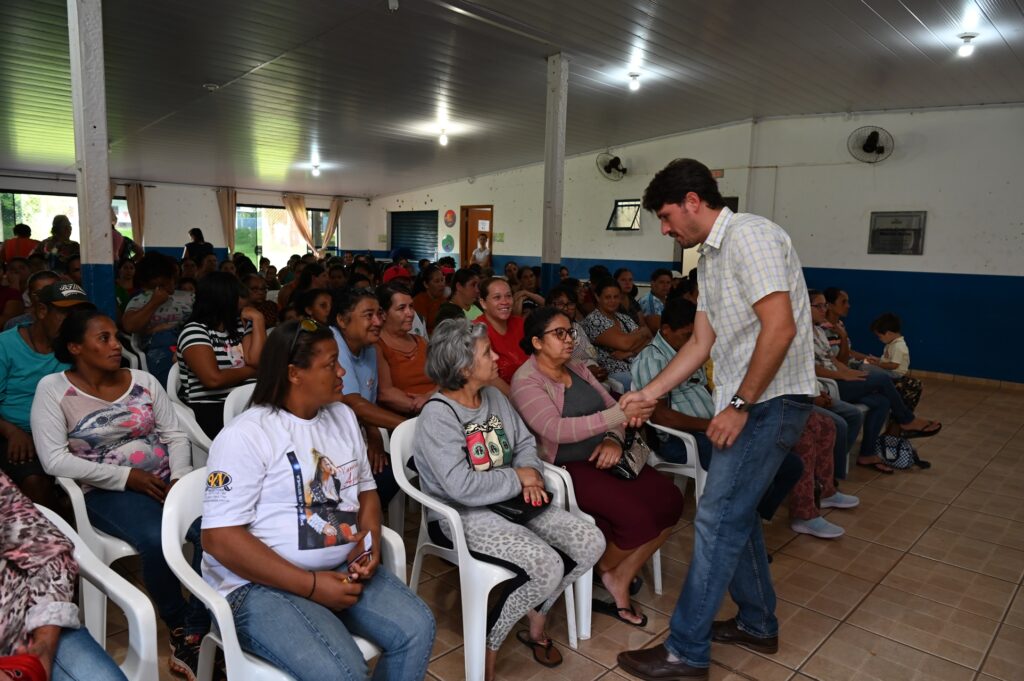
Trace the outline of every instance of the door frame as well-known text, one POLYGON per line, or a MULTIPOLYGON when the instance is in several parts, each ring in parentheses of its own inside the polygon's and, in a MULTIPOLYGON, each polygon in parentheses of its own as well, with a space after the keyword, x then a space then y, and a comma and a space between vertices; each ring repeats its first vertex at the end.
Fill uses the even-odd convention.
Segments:
POLYGON ((464 205, 460 206, 459 220, 459 243, 460 263, 462 267, 467 267, 471 264, 472 252, 476 249, 477 237, 475 233, 470 240, 469 231, 469 212, 473 209, 488 209, 491 215, 490 246, 492 261, 493 263, 494 249, 494 208, 493 204, 483 204, 481 205, 464 205))

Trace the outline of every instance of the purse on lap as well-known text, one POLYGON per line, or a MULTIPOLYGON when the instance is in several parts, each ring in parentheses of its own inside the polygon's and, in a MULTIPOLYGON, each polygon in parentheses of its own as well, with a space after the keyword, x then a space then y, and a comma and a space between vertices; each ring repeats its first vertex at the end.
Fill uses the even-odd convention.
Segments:
POLYGON ((641 471, 646 464, 651 452, 649 447, 638 430, 631 429, 626 432, 622 455, 619 461, 608 470, 615 476, 625 480, 635 480, 639 475, 641 471))

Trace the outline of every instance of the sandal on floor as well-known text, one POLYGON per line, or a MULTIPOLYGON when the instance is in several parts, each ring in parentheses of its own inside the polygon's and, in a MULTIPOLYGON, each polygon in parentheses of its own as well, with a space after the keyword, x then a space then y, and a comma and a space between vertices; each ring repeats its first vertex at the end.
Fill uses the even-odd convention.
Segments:
POLYGON ((886 464, 880 461, 872 462, 865 463, 857 462, 856 466, 867 468, 886 475, 890 475, 894 474, 895 470, 886 464))
POLYGON ((532 650, 535 661, 544 666, 550 668, 559 666, 563 660, 561 655, 557 648, 555 648, 552 640, 548 637, 546 643, 542 643, 531 638, 527 630, 521 630, 516 633, 516 638, 524 645, 528 647, 532 650))
POLYGON ((640 628, 645 627, 648 622, 648 618, 646 614, 638 614, 633 606, 619 608, 613 603, 609 603, 599 599, 593 599, 592 608, 595 611, 612 617, 628 625, 640 628), (620 613, 625 612, 641 618, 641 622, 634 622, 625 618, 620 613))
MULTIPOLYGON (((638 575, 631 580, 629 587, 629 596, 636 596, 642 588, 644 581, 642 577, 638 575)), ((605 588, 604 584, 599 573, 595 571, 594 573, 593 580, 594 585, 603 588, 605 588)))
POLYGON ((932 437, 938 434, 942 428, 942 424, 935 421, 929 421, 924 428, 912 430, 901 430, 902 437, 908 439, 932 437))

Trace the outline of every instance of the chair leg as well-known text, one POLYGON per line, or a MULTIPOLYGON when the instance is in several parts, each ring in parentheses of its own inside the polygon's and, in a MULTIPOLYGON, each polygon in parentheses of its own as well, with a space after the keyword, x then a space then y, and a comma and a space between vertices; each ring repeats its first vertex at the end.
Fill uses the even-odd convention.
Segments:
POLYGON ((197 681, 212 681, 215 656, 218 646, 215 640, 209 636, 205 636, 200 645, 200 653, 198 662, 197 677, 197 681))
POLYGON ((584 640, 590 639, 591 635, 593 580, 594 573, 593 568, 582 575, 574 584, 575 595, 576 619, 578 638, 584 640))
POLYGON ((404 536, 404 524, 406 493, 399 491, 393 498, 389 504, 387 510, 387 526, 401 536, 404 536))
POLYGON ((572 649, 578 649, 577 625, 576 620, 574 596, 574 585, 570 584, 564 592, 568 638, 569 644, 572 649))
POLYGON ((467 680, 483 680, 485 669, 486 641, 487 598, 488 592, 481 589, 474 588, 462 581, 462 604, 465 669, 467 680))
POLYGON ((84 578, 81 582, 81 598, 84 611, 86 628, 95 640, 105 649, 107 644, 106 637, 106 624, 107 596, 84 578))
POLYGON ((659 548, 652 556, 652 565, 654 584, 654 588, 655 594, 660 595, 663 593, 661 557, 661 553, 659 548))

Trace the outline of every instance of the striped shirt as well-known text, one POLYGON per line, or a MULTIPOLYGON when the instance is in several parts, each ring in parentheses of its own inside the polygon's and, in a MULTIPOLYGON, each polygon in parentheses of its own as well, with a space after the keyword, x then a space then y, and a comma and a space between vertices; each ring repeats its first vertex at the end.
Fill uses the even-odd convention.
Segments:
MULTIPOLYGON (((708 388, 708 383, 704 368, 700 367, 691 377, 671 390, 669 394, 669 405, 674 411, 697 418, 710 419, 715 415, 714 403, 708 388)), ((631 370, 634 389, 641 389, 653 380, 668 364, 674 357, 676 352, 659 332, 651 343, 646 347, 633 359, 631 370)), ((656 434, 660 440, 667 441, 669 435, 657 429, 656 434)))
MULTIPOLYGON (((181 382, 184 389, 183 399, 190 403, 223 403, 226 397, 236 386, 220 388, 209 388, 203 385, 198 376, 193 372, 184 359, 184 351, 190 347, 203 345, 210 346, 213 350, 219 370, 245 367, 241 338, 251 332, 252 326, 239 318, 237 332, 239 338, 238 342, 232 342, 227 332, 214 330, 205 325, 195 322, 190 322, 184 326, 179 336, 177 346, 177 359, 181 374, 181 382)), ((252 377, 240 384, 252 383, 256 380, 252 377)))
POLYGON ((763 217, 747 213, 735 214, 725 206, 715 222, 709 235, 699 249, 701 257, 698 263, 698 310, 705 312, 717 339, 710 352, 715 365, 715 411, 724 409, 741 384, 747 372, 761 326, 753 305, 769 294, 784 291, 789 294, 796 330, 796 334, 780 367, 758 401, 764 401, 784 395, 817 395, 809 301, 800 262, 789 237, 781 227, 763 217))

